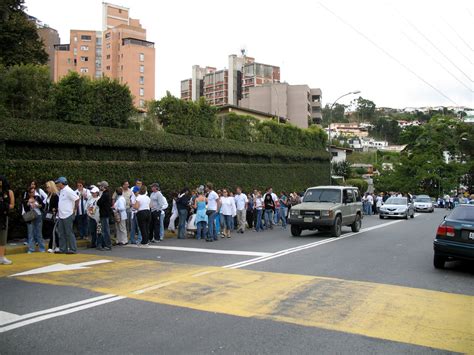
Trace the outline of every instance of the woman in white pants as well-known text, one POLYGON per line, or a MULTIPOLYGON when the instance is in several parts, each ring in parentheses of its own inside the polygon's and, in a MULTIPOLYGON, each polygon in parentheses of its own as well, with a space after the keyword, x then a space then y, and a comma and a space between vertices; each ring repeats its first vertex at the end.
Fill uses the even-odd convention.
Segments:
POLYGON ((169 222, 168 227, 167 229, 172 232, 175 233, 176 230, 175 225, 175 220, 177 219, 178 215, 178 211, 176 203, 176 199, 177 195, 174 193, 172 197, 173 200, 172 205, 172 214, 171 214, 169 222))
POLYGON ((120 216, 120 222, 116 221, 116 236, 118 245, 124 245, 128 244, 128 239, 126 223, 127 221, 126 202, 123 196, 123 191, 121 187, 116 189, 116 200, 114 206, 115 210, 117 211, 120 216))

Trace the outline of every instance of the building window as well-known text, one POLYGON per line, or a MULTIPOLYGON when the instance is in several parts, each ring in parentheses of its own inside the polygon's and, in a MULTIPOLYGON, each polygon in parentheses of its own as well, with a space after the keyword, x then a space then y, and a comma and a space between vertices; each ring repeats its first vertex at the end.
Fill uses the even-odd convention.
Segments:
POLYGON ((111 36, 111 32, 109 32, 105 34, 105 39, 109 39, 111 36))
POLYGON ((67 58, 67 63, 70 64, 71 63, 71 59, 69 58, 67 58))
POLYGON ((81 73, 88 73, 88 71, 89 71, 87 67, 82 67, 80 70, 81 73))
POLYGON ((139 56, 139 61, 142 62, 144 61, 144 53, 140 53, 139 56))
POLYGON ((121 65, 121 71, 123 71, 123 65, 121 65))
POLYGON ((144 84, 144 76, 140 76, 139 79, 139 84, 142 85, 144 84))
POLYGON ((139 101, 139 105, 140 107, 144 107, 145 105, 145 100, 141 99, 139 101))
POLYGON ((107 43, 106 45, 106 49, 110 49, 111 47, 110 43, 107 43))
POLYGON ((73 54, 76 55, 77 55, 77 48, 73 48, 73 54))
POLYGON ((106 66, 106 70, 110 70, 110 66, 106 66))
POLYGON ((88 61, 88 57, 86 56, 81 56, 81 61, 83 62, 87 62, 88 61))
POLYGON ((83 51, 88 51, 89 49, 89 47, 84 45, 83 45, 79 48, 83 51))
POLYGON ((111 57, 109 53, 106 57, 106 59, 111 59, 109 58, 111 57))
POLYGON ((140 65, 139 71, 141 72, 139 73, 144 73, 144 65, 140 65))
POLYGON ((77 36, 74 36, 74 42, 77 42, 78 39, 77 36))
POLYGON ((81 40, 84 41, 91 41, 91 36, 89 35, 81 35, 81 40))
POLYGON ((144 88, 140 88, 139 90, 139 94, 140 96, 144 96, 144 88))

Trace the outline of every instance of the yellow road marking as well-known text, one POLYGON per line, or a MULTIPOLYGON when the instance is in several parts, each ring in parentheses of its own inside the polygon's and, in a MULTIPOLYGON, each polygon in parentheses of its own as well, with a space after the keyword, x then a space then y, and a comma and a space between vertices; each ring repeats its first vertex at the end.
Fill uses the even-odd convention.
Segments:
POLYGON ((260 272, 238 269, 227 269, 139 260, 87 255, 42 255, 12 255, 14 264, 0 268, 1 277, 56 263, 68 264, 99 259, 109 259, 115 262, 94 266, 89 269, 14 277, 25 281, 56 285, 75 286, 99 292, 115 294, 146 301, 244 317, 254 317, 363 335, 371 337, 459 352, 471 352, 474 348, 474 297, 391 285, 300 275, 260 272))

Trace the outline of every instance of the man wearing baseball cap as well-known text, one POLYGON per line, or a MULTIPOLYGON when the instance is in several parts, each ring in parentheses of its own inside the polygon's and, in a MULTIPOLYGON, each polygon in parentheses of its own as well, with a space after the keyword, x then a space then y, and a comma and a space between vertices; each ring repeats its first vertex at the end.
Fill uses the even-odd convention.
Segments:
POLYGON ((69 187, 67 179, 64 177, 59 177, 55 182, 59 190, 58 217, 58 221, 59 247, 60 251, 56 253, 74 254, 77 252, 76 239, 73 230, 74 215, 78 205, 79 198, 75 192, 69 187))

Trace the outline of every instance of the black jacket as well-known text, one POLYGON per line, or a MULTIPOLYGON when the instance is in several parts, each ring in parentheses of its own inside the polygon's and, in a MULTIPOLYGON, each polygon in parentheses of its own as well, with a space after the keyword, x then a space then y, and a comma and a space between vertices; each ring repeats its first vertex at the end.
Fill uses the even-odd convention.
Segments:
POLYGON ((100 218, 110 218, 112 215, 112 205, 110 193, 108 190, 105 190, 97 202, 97 206, 99 207, 99 212, 100 218))

